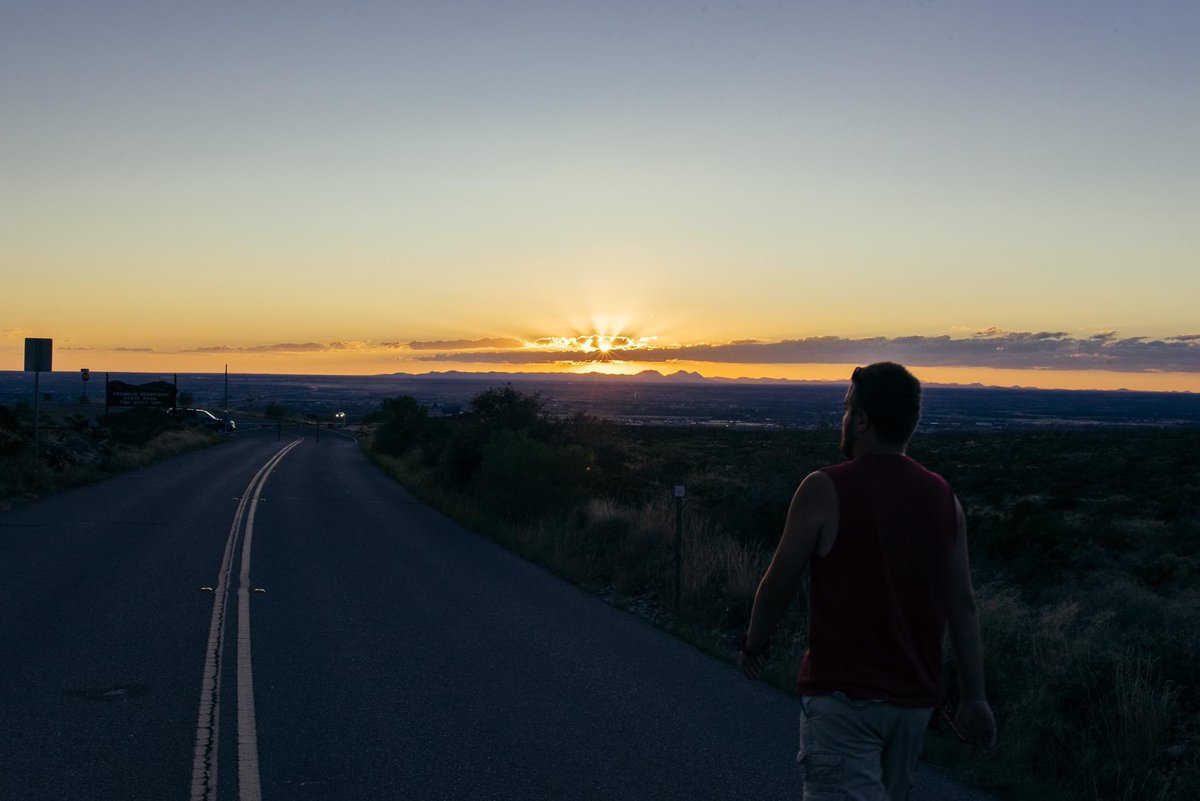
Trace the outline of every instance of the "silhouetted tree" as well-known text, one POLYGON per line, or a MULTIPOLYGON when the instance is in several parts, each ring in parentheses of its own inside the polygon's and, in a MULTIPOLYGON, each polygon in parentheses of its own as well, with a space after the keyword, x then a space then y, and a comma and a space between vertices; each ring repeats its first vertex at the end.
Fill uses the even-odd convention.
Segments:
POLYGON ((471 401, 471 414, 473 421, 479 428, 489 431, 504 430, 532 432, 545 427, 547 420, 546 411, 539 395, 526 395, 516 390, 510 384, 502 388, 493 388, 476 395, 471 401))
POLYGON ((392 455, 399 455, 405 453, 425 439, 430 429, 428 413, 412 396, 403 395, 383 401, 378 411, 372 415, 372 419, 377 425, 374 448, 381 453, 392 455))
POLYGON ((507 385, 502 388, 489 389, 473 397, 467 414, 455 421, 453 431, 441 453, 439 464, 443 478, 454 486, 461 487, 470 482, 479 469, 483 459, 483 449, 491 434, 500 431, 523 432, 535 438, 545 438, 552 428, 540 396, 526 395, 507 385))

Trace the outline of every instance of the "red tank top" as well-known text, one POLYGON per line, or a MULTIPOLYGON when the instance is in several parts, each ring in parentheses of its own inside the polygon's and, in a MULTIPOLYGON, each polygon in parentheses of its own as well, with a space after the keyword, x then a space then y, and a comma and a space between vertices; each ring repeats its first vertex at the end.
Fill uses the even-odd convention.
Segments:
POLYGON ((822 470, 832 479, 838 497, 839 521, 834 545, 824 557, 815 557, 811 563, 809 643, 796 684, 801 695, 825 695, 838 691, 853 699, 877 699, 908 707, 936 706, 942 702, 942 641, 947 619, 947 594, 950 554, 958 531, 953 492, 945 480, 905 455, 870 454, 822 470))

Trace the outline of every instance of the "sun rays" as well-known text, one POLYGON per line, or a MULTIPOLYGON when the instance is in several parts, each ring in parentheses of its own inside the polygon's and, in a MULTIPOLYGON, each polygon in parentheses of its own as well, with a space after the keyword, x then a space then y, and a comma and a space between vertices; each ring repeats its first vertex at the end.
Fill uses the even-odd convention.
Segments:
POLYGON ((623 352, 649 349, 653 347, 656 337, 638 337, 622 334, 606 334, 594 333, 565 337, 559 336, 541 337, 528 344, 527 347, 559 352, 564 355, 564 360, 570 360, 570 356, 577 356, 577 362, 592 362, 619 361, 623 352))

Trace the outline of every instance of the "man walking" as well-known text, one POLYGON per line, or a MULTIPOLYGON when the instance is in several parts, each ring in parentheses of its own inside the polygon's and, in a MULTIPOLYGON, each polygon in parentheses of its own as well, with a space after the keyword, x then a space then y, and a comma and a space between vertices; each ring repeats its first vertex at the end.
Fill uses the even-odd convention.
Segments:
POLYGON ((942 703, 942 637, 948 625, 961 680, 961 701, 956 721, 959 731, 984 748, 995 744, 995 722, 984 692, 982 648, 970 572, 963 510, 946 481, 904 454, 920 415, 920 383, 903 366, 888 361, 854 369, 844 405, 840 445, 848 461, 813 472, 803 480, 793 497, 780 543, 758 589, 741 656, 742 670, 753 679, 759 677, 772 633, 802 582, 805 571, 811 569, 809 641, 797 682, 802 704, 799 760, 805 772, 805 799, 833 797, 856 801, 904 801, 908 796, 912 774, 933 709, 942 703))

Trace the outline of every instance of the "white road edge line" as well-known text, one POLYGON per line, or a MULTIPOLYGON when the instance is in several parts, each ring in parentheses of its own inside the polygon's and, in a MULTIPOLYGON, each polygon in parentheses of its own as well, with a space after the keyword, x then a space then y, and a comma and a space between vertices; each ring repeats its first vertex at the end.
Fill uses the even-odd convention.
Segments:
POLYGON ((228 536, 214 592, 214 603, 204 664, 196 734, 191 786, 191 801, 215 801, 217 785, 221 674, 221 646, 234 548, 248 505, 250 509, 245 540, 243 544, 239 593, 238 682, 239 796, 246 801, 260 801, 261 791, 258 770, 257 747, 250 662, 250 640, 248 606, 249 541, 252 533, 254 514, 265 480, 286 454, 303 440, 296 440, 273 455, 255 474, 239 502, 228 536), (244 707, 248 701, 248 716, 244 707), (248 692, 244 695, 243 682, 248 692))

